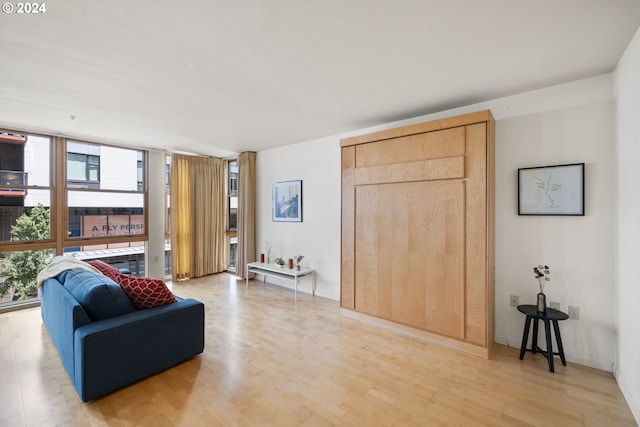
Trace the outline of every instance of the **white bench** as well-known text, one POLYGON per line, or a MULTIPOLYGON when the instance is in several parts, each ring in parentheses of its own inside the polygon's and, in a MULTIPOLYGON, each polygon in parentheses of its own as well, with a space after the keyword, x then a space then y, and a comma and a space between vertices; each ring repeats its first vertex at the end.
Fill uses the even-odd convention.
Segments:
POLYGON ((245 276, 246 284, 248 287, 249 273, 259 274, 264 276, 263 281, 266 282, 266 277, 272 277, 287 281, 294 282, 294 297, 297 301, 297 287, 299 282, 299 278, 305 276, 311 276, 312 282, 312 294, 315 295, 315 290, 316 286, 315 279, 315 273, 313 269, 307 268, 300 268, 299 270, 296 268, 290 269, 286 267, 281 267, 275 264, 271 264, 256 262, 246 264, 246 272, 245 276))

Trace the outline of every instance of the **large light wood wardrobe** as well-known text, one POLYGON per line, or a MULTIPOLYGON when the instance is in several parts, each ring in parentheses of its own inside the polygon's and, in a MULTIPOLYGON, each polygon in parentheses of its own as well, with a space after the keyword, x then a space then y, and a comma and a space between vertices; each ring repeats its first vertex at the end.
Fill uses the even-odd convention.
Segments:
POLYGON ((489 359, 493 341, 494 305, 494 121, 489 110, 342 139, 341 314, 397 330, 489 359))

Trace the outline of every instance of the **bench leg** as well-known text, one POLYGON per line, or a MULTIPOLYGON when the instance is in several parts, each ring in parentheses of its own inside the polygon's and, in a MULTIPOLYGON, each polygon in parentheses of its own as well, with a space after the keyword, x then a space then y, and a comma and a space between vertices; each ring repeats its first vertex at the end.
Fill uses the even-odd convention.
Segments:
POLYGON ((532 319, 530 316, 526 316, 525 324, 524 329, 521 347, 520 354, 520 360, 523 360, 526 351, 526 347, 530 328, 530 324, 532 319))
POLYGON ((559 328, 558 321, 554 319, 553 323, 554 331, 558 348, 558 352, 561 359, 562 364, 566 367, 566 362, 564 354, 562 342, 560 333, 559 328))
POLYGON ((551 336, 551 328, 550 321, 547 319, 544 320, 545 326, 545 333, 547 350, 546 351, 549 369, 550 372, 554 373, 554 365, 553 356, 554 356, 553 352, 551 336))
POLYGON ((534 354, 538 352, 538 346, 537 342, 538 336, 538 327, 539 319, 535 318, 537 319, 533 319, 534 325, 533 325, 532 346, 532 353, 534 353, 534 354))

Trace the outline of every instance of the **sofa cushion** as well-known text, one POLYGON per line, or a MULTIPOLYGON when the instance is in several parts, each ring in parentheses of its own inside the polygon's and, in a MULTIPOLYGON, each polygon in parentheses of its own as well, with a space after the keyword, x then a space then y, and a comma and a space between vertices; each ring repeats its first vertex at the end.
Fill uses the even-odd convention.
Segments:
POLYGON ((163 281, 159 279, 144 277, 139 277, 117 273, 115 281, 119 283, 133 303, 137 309, 145 309, 177 302, 176 298, 163 281))
POLYGON ((84 270, 70 270, 65 277, 64 286, 82 306, 91 320, 93 321, 105 319, 133 312, 135 308, 121 287, 111 279, 103 275, 84 270))

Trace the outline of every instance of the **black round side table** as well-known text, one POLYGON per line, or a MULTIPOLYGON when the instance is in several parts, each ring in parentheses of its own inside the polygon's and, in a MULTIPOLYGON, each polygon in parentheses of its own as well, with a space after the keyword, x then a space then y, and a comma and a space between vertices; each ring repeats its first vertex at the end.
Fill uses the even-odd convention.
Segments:
POLYGON ((563 365, 566 366, 566 364, 558 322, 570 318, 567 314, 561 311, 550 308, 546 308, 545 312, 537 312, 537 305, 520 305, 516 308, 521 312, 526 315, 524 330, 520 353, 520 360, 524 359, 525 352, 540 353, 547 359, 550 372, 554 373, 554 366, 553 355, 559 355, 563 365), (544 322, 546 342, 546 351, 537 346, 538 327, 538 322, 540 319, 544 322), (526 348, 530 325, 533 318, 535 321, 533 327, 532 346, 531 350, 526 348), (553 325, 558 352, 553 352, 550 327, 552 322, 553 325))

